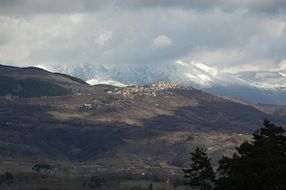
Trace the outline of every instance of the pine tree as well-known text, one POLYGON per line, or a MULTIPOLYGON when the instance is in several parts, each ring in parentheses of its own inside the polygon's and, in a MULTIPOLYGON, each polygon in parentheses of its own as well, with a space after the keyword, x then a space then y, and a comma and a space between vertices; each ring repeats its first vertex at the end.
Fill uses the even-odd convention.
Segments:
POLYGON ((266 120, 264 122, 264 127, 256 131, 253 135, 253 140, 250 142, 245 142, 237 148, 237 152, 230 158, 224 157, 219 162, 219 167, 217 172, 219 176, 216 186, 216 190, 222 190, 226 189, 231 190, 237 190, 241 189, 246 190, 286 190, 286 136, 283 135, 284 129, 275 125, 266 120))
POLYGON ((192 157, 192 162, 191 167, 187 169, 183 169, 184 175, 185 173, 184 178, 187 180, 186 185, 191 186, 195 186, 200 188, 200 190, 207 190, 212 189, 212 186, 215 179, 215 174, 212 168, 210 161, 207 154, 206 149, 197 147, 194 153, 191 153, 192 157))
POLYGON ((153 184, 152 183, 148 186, 148 190, 153 190, 153 184))

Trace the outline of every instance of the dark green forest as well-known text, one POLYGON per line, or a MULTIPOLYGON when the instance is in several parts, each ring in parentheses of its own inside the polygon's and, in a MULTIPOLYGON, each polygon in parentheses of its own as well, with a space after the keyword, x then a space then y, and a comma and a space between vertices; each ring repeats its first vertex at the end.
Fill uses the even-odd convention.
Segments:
POLYGON ((236 151, 232 157, 223 157, 219 162, 219 166, 216 172, 216 177, 211 165, 205 148, 197 148, 194 153, 191 153, 193 162, 190 168, 182 170, 185 172, 186 185, 194 187, 199 187, 200 190, 209 190, 213 189, 218 190, 286 190, 286 182, 285 178, 286 174, 286 136, 284 135, 285 131, 282 127, 276 125, 265 119, 264 123, 264 127, 260 128, 254 133, 251 142, 245 142, 238 147, 236 147, 236 151))

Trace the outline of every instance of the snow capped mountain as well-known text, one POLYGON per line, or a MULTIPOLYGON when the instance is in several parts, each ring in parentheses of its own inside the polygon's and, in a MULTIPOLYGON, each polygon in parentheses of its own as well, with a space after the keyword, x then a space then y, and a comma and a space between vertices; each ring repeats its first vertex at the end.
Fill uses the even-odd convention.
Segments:
POLYGON ((61 66, 49 66, 41 65, 42 68, 48 68, 53 71, 69 74, 80 78, 87 81, 90 84, 109 84, 117 86, 120 86, 136 84, 146 84, 158 82, 172 82, 188 84, 216 95, 233 97, 257 103, 265 103, 286 104, 286 77, 286 70, 268 71, 252 71, 233 73, 224 73, 206 64, 199 62, 190 62, 176 61, 178 62, 168 64, 146 65, 108 65, 104 66, 100 65, 84 64, 61 66))
POLYGON ((140 66, 134 65, 113 65, 103 66, 87 64, 78 64, 80 65, 66 66, 62 66, 60 67, 56 66, 52 68, 57 72, 66 73, 80 78, 87 81, 92 79, 96 80, 105 81, 111 80, 116 81, 123 84, 144 84, 158 82, 162 81, 165 82, 169 82, 170 74, 159 67, 140 66))
POLYGON ((274 90, 281 90, 285 91, 286 89, 286 71, 249 71, 247 72, 240 72, 233 75, 238 78, 239 78, 249 85, 255 87, 259 89, 274 90))
MULTIPOLYGON (((191 82, 198 84, 203 88, 210 87, 217 85, 230 86, 236 85, 238 86, 242 86, 264 90, 271 90, 280 91, 278 90, 286 91, 286 71, 255 71, 239 72, 234 74, 230 73, 223 73, 219 72, 214 68, 209 67, 209 66, 202 63, 196 63, 192 62, 188 64, 180 61, 176 63, 178 63, 184 67, 181 72, 187 76, 191 82)), ((188 81, 188 79, 185 80, 188 81)))
POLYGON ((216 79, 216 77, 215 79, 217 73, 216 69, 210 67, 202 63, 194 63, 196 62, 186 63, 181 61, 177 61, 177 64, 180 66, 176 66, 179 72, 177 72, 183 74, 184 78, 183 80, 186 82, 192 82, 202 87, 207 87, 212 85, 216 79))
POLYGON ((105 80, 93 79, 89 79, 91 80, 87 80, 86 82, 91 85, 103 84, 114 85, 112 86, 123 87, 128 85, 115 81, 111 80, 105 80))

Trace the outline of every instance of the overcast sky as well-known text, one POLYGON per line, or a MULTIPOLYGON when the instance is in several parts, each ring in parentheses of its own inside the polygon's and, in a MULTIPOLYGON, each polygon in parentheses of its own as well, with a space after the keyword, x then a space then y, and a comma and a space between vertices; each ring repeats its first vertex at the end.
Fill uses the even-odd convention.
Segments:
POLYGON ((98 65, 123 64, 137 64, 141 65, 166 64, 179 61, 189 62, 194 61, 201 62, 226 72, 237 72, 243 70, 264 70, 271 69, 275 70, 286 69, 286 0, 280 0, 137 0, 0 0, 0 63, 20 66, 58 64, 70 64, 89 63, 98 65))

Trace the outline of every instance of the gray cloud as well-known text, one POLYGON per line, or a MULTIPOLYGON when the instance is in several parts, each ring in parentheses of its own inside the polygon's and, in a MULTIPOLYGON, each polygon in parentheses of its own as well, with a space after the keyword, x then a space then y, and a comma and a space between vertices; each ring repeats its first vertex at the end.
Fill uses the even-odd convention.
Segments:
POLYGON ((286 6, 286 2, 283 0, 271 0, 273 1, 265 0, 239 0, 241 1, 233 0, 179 0, 175 0, 177 1, 169 0, 138 0, 136 1, 130 0, 126 1, 119 1, 121 5, 125 6, 138 7, 136 8, 147 7, 166 7, 189 8, 196 8, 201 9, 217 7, 219 8, 232 9, 242 8, 247 9, 261 11, 272 11, 285 10, 286 6))
POLYGON ((226 10, 245 9, 252 11, 268 12, 275 13, 284 12, 286 8, 286 0, 228 0, 175 0, 122 0, 77 0, 32 0, 0 0, 0 10, 1 14, 12 15, 29 15, 33 14, 54 13, 66 13, 85 12, 87 11, 92 12, 102 8, 115 7, 119 9, 127 9, 162 8, 168 8, 197 9, 202 10, 206 9, 219 8, 226 10))
POLYGON ((220 0, 179 0, 175 1, 169 0, 128 0, 122 1, 60 0, 56 1, 24 0, 0 0, 0 63, 11 63, 15 65, 67 64, 90 63, 98 65, 121 64, 165 64, 182 60, 186 62, 191 61, 200 61, 225 71, 232 72, 244 69, 272 69, 279 68, 286 59, 285 53, 286 43, 285 1, 279 0, 268 1, 264 0, 243 0, 239 1, 233 0, 224 1, 220 0), (265 12, 270 14, 260 14, 265 12))

